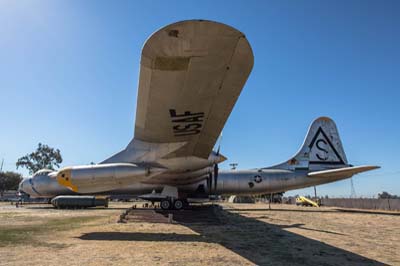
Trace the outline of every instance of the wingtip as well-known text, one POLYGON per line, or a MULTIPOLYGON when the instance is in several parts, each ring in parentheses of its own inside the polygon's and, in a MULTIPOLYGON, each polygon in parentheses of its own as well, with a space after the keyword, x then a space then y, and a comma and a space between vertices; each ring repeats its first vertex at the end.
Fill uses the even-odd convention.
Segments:
POLYGON ((366 165, 362 166, 359 166, 364 168, 366 168, 364 169, 371 170, 380 169, 381 167, 382 166, 372 165, 366 165))
POLYGON ((374 167, 370 170, 374 170, 379 169, 382 167, 380 166, 371 166, 374 167))

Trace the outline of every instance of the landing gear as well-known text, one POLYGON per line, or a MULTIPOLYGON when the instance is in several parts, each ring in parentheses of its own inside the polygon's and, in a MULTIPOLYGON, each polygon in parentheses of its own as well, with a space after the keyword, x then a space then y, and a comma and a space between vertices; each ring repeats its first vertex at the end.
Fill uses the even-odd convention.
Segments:
POLYGON ((160 204, 161 209, 166 210, 171 209, 172 205, 170 200, 169 199, 165 199, 161 201, 160 204))
POLYGON ((170 209, 180 210, 184 208, 187 204, 187 202, 186 200, 178 199, 174 200, 170 199, 165 199, 161 201, 160 204, 161 209, 166 210, 172 210, 170 209))
POLYGON ((176 210, 181 210, 184 206, 184 204, 182 200, 176 199, 178 200, 175 200, 173 205, 176 210))
POLYGON ((163 198, 160 203, 160 205, 161 209, 165 210, 169 210, 173 209, 180 210, 187 206, 187 200, 183 197, 179 198, 178 189, 177 187, 169 186, 164 186, 160 196, 164 197, 163 198))

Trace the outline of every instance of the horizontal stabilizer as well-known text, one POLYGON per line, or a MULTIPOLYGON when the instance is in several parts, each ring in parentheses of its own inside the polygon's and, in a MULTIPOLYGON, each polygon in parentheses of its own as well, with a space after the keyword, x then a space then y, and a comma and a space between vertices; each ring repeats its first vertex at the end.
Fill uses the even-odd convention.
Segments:
POLYGON ((363 172, 380 168, 379 166, 357 166, 355 167, 348 167, 336 169, 317 171, 308 173, 308 177, 319 178, 345 178, 350 177, 356 174, 363 172))

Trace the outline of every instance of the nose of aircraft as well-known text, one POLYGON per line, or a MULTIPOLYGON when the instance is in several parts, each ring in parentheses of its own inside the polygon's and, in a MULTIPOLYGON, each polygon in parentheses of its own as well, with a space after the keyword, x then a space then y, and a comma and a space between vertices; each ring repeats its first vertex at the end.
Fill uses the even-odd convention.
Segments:
POLYGON ((19 184, 19 186, 18 190, 23 192, 29 195, 31 195, 32 191, 28 178, 24 178, 19 184))

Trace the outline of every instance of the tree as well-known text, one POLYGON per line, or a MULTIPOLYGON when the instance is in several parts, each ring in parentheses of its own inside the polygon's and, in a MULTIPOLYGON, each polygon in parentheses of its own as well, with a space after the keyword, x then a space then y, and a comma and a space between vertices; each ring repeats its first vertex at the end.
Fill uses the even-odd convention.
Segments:
POLYGON ((385 191, 382 191, 384 192, 378 194, 378 198, 381 199, 395 199, 400 198, 396 195, 392 195, 389 193, 385 191))
POLYGON ((22 178, 21 174, 9 171, 7 172, 0 172, 0 194, 2 198, 4 194, 4 191, 9 190, 17 190, 19 184, 22 179, 22 178))
POLYGON ((39 143, 36 151, 26 155, 18 159, 16 165, 18 170, 19 167, 24 167, 28 169, 30 174, 37 172, 38 170, 46 168, 47 169, 55 170, 55 167, 59 167, 63 160, 59 149, 55 149, 46 145, 39 143))

